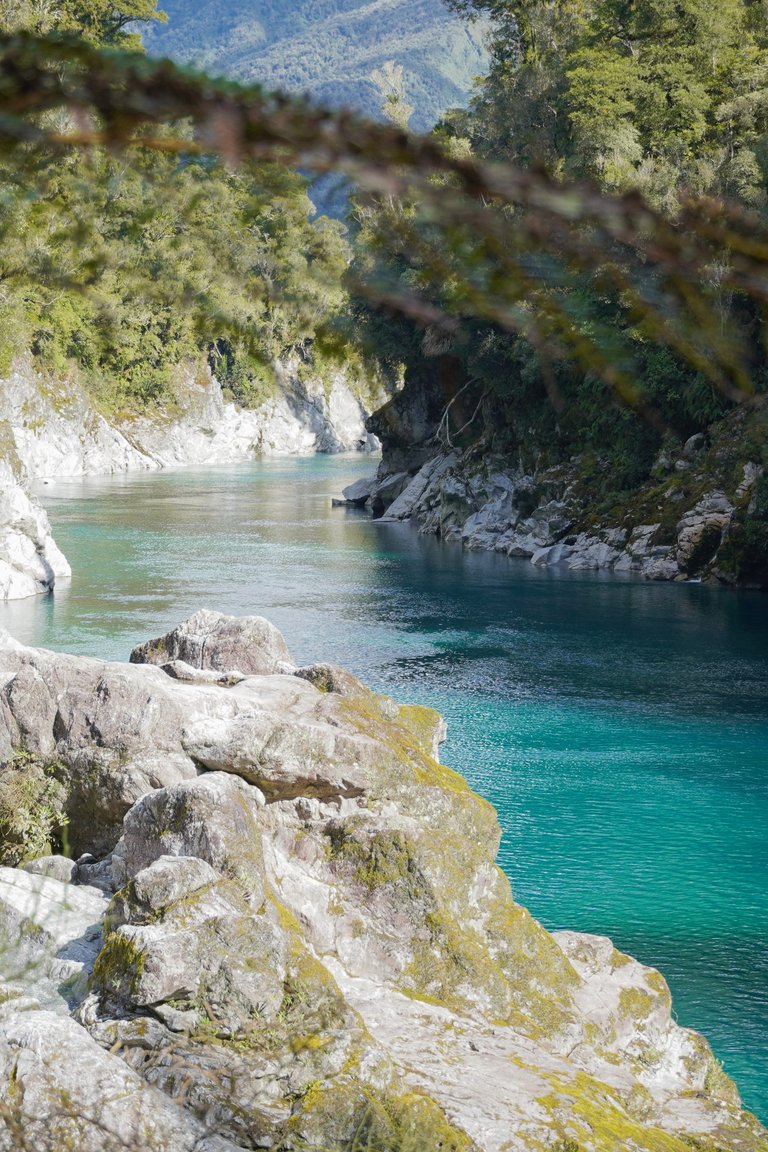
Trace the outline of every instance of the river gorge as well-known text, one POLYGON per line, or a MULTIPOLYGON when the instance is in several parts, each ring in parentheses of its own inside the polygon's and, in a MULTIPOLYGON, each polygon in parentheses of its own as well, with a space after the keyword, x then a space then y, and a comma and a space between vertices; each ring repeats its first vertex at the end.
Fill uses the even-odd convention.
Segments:
POLYGON ((376 524, 364 513, 330 506, 342 487, 372 471, 371 458, 321 456, 37 484, 36 490, 74 574, 53 595, 2 604, 0 624, 25 644, 124 661, 134 644, 167 631, 202 606, 235 615, 264 614, 282 631, 297 662, 330 661, 343 665, 373 688, 443 712, 450 732, 441 757, 496 807, 504 833, 499 861, 512 882, 514 895, 548 928, 609 934, 619 948, 660 969, 671 984, 677 1021, 703 1031, 757 1116, 768 1118, 768 831, 765 820, 768 733, 768 602, 763 595, 696 584, 650 584, 635 577, 535 568, 526 561, 469 552, 417 534, 408 524, 376 524))

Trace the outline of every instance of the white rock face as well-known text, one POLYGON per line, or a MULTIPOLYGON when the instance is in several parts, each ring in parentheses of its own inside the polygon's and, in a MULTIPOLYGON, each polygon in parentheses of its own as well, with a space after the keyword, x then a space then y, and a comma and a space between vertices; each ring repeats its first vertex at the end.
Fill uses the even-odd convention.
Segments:
POLYGON ((94 409, 88 397, 74 380, 55 383, 36 373, 29 362, 21 362, 0 385, 0 428, 5 458, 0 460, 0 598, 16 599, 52 591, 56 580, 70 576, 69 565, 55 544, 46 515, 38 503, 25 493, 19 483, 33 479, 72 477, 197 464, 240 461, 260 455, 285 455, 376 450, 379 442, 365 430, 366 411, 341 371, 334 376, 328 389, 319 381, 301 382, 290 365, 280 378, 277 394, 256 410, 243 410, 224 400, 219 383, 208 374, 197 380, 190 373, 176 385, 177 410, 171 418, 134 418, 113 426, 94 409))
POLYGON ((5 1013, 0 1044, 0 1095, 6 1120, 0 1127, 0 1151, 17 1152, 21 1148, 37 1149, 41 1152, 60 1152, 68 1147, 83 1152, 124 1152, 128 1149, 151 1149, 155 1152, 236 1152, 237 1145, 208 1133, 205 1125, 137 1075, 117 1056, 104 1051, 79 1024, 48 1012, 31 1010, 5 1013), (14 1085, 23 1082, 24 1092, 14 1094, 14 1085), (16 1137, 23 1132, 24 1144, 16 1137))
POLYGON ((53 539, 47 515, 40 505, 23 490, 7 461, 0 460, 0 597, 6 600, 17 599, 48 592, 53 589, 56 580, 68 578, 71 574, 69 565, 53 539))
MULTIPOLYGON (((675 1025, 663 977, 617 952, 607 939, 571 933, 548 934, 512 897, 507 880, 493 861, 500 833, 493 809, 429 754, 442 733, 437 714, 374 695, 347 673, 328 665, 212 683, 186 683, 153 666, 112 664, 30 649, 0 636, 0 755, 21 748, 56 759, 58 777, 76 803, 69 834, 109 860, 115 893, 107 909, 104 893, 24 871, 0 869, 0 939, 24 939, 47 980, 7 975, 9 949, 0 947, 0 1152, 23 1147, 14 1137, 22 1128, 37 1152, 67 1148, 111 1152, 116 1132, 131 1149, 342 1148, 370 1124, 380 1125, 370 1147, 406 1148, 414 1125, 427 1134, 416 1147, 451 1147, 473 1152, 625 1148, 640 1152, 714 1146, 726 1152, 762 1152, 767 1134, 745 1112, 702 1037, 675 1025), (54 980, 76 980, 93 964, 87 996, 65 993, 54 980)), ((245 668, 262 630, 220 619, 198 664, 245 668)), ((176 630, 176 637, 199 636, 200 618, 176 630)))
POLYGON ((31 994, 46 1007, 60 1014, 66 1014, 84 995, 86 981, 101 946, 101 922, 107 907, 107 899, 103 893, 91 887, 77 887, 48 876, 31 874, 23 870, 1 867, 0 872, 0 998, 16 999, 23 994, 31 994))
POLYGON ((220 386, 208 373, 196 378, 191 371, 176 384, 178 410, 167 418, 134 418, 113 426, 94 410, 86 395, 75 381, 56 383, 46 380, 27 363, 20 363, 0 387, 0 421, 7 420, 23 475, 30 479, 103 474, 144 469, 245 460, 258 455, 288 455, 377 449, 379 443, 365 431, 366 410, 341 372, 335 375, 328 390, 318 381, 301 382, 289 366, 278 380, 277 395, 255 410, 243 410, 224 400, 220 386))

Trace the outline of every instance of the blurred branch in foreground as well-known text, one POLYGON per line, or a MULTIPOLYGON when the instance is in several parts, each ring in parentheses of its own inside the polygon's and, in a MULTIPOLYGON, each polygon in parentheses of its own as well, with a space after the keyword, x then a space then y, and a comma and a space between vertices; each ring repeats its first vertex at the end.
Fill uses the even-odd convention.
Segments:
POLYGON ((390 281, 374 261, 355 289, 384 308, 453 334, 464 317, 482 318, 506 330, 533 334, 537 343, 560 347, 587 371, 604 378, 629 405, 643 407, 632 378, 631 338, 647 339, 671 347, 735 401, 754 391, 755 319, 760 329, 768 293, 768 229, 746 210, 715 200, 685 200, 675 219, 668 218, 633 193, 612 199, 588 184, 562 184, 540 172, 481 162, 446 148, 437 137, 422 137, 342 111, 326 111, 304 99, 241 86, 131 53, 100 51, 77 39, 20 34, 0 40, 0 150, 20 163, 33 164, 38 152, 94 145, 123 149, 138 145, 184 156, 218 154, 231 166, 249 158, 317 172, 341 171, 384 206, 378 228, 381 243, 398 254, 410 275, 390 281), (620 306, 627 326, 603 321, 574 288, 589 283, 593 300, 610 299, 620 306), (752 300, 745 323, 723 322, 724 302, 735 294, 752 300), (191 122, 192 134, 180 127, 191 122))

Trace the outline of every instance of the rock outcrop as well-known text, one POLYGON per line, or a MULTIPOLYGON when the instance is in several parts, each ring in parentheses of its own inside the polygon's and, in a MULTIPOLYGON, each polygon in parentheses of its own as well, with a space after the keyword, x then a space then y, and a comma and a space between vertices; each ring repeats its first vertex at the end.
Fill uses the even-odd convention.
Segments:
POLYGON ((38 502, 27 494, 20 484, 10 463, 0 459, 0 599, 18 599, 51 591, 56 581, 68 578, 72 574, 69 565, 53 539, 47 515, 38 502))
POLYGON ((327 385, 319 380, 301 380, 294 365, 287 365, 277 380, 274 395, 256 410, 246 410, 226 401, 216 380, 206 371, 195 375, 193 368, 181 373, 176 383, 174 405, 166 415, 124 417, 111 423, 97 411, 77 381, 53 382, 35 371, 29 362, 19 362, 0 388, 0 423, 5 422, 6 437, 26 479, 103 474, 133 470, 245 460, 260 455, 287 455, 376 449, 378 442, 365 428, 366 409, 341 371, 327 385))
POLYGON ((280 632, 267 620, 257 617, 235 618, 202 609, 167 635, 138 646, 131 653, 130 662, 139 664, 176 665, 168 671, 176 678, 183 678, 184 672, 176 663, 180 661, 194 671, 244 675, 268 675, 276 672, 293 671, 287 646, 280 632))
POLYGON ((512 1150, 691 1152, 691 1148, 752 1152, 768 1148, 768 1135, 745 1111, 702 1037, 673 1023, 668 989, 660 975, 617 952, 609 940, 575 933, 548 934, 512 897, 507 880, 494 863, 499 834, 494 811, 433 755, 445 729, 438 715, 373 694, 346 672, 325 664, 296 670, 267 622, 199 614, 161 641, 164 655, 181 652, 216 682, 187 682, 146 664, 112 664, 23 648, 8 637, 0 638, 0 776, 34 760, 64 788, 73 851, 89 853, 70 872, 61 857, 0 872, 1 932, 0 1149, 235 1149, 512 1150), (64 880, 98 878, 114 893, 108 905, 101 888, 64 880), (190 636, 206 642, 190 652, 190 636))
POLYGON ((412 381, 369 419, 367 426, 381 438, 383 457, 376 476, 344 493, 348 503, 370 507, 374 517, 387 521, 412 521, 420 530, 475 550, 488 550, 531 560, 536 565, 635 573, 650 580, 709 580, 768 589, 768 403, 762 396, 735 408, 706 430, 679 441, 668 431, 654 460, 643 460, 642 451, 632 462, 631 479, 617 472, 608 455, 601 459, 599 444, 592 453, 567 457, 564 442, 544 443, 536 429, 525 430, 524 412, 508 412, 495 401, 465 404, 464 387, 437 368, 433 378, 412 381))
POLYGON ((218 382, 207 371, 195 377, 191 369, 178 377, 172 411, 145 416, 125 417, 110 423, 96 408, 74 378, 57 383, 36 372, 29 361, 19 362, 0 386, 0 599, 15 599, 52 591, 55 580, 70 576, 69 566, 54 542, 45 511, 22 487, 31 480, 102 474, 187 465, 246 460, 257 456, 377 450, 379 441, 365 429, 366 409, 341 371, 328 383, 300 378, 295 364, 286 366, 277 380, 274 395, 255 410, 243 410, 225 400, 218 382))
MULTIPOLYGON (((385 461, 374 480, 359 482, 360 499, 347 500, 360 506, 368 503, 382 522, 413 521, 423 533, 434 534, 472 550, 487 550, 529 559, 536 566, 560 565, 573 570, 601 570, 636 573, 650 580, 687 580, 706 576, 732 582, 738 578, 726 559, 745 516, 754 508, 756 487, 763 477, 763 465, 749 460, 732 478, 729 493, 708 484, 705 474, 698 477, 691 497, 687 497, 674 472, 672 480, 664 477, 636 495, 629 507, 600 514, 585 502, 578 461, 530 473, 510 468, 504 460, 453 451, 434 455, 413 475, 389 471, 385 461)), ((756 573, 754 582, 757 587, 768 577, 756 573)))

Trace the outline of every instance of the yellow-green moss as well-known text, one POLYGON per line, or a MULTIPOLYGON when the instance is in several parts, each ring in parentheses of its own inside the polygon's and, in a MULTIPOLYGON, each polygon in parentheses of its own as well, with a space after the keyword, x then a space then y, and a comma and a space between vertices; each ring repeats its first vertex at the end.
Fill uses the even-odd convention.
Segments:
POLYGON ((619 1012, 621 1016, 628 1017, 640 1027, 651 1014, 655 1005, 655 999, 652 994, 639 988, 623 988, 619 996, 619 1012))
POLYGON ((406 729, 415 739, 421 751, 432 757, 435 737, 442 724, 442 719, 439 713, 433 709, 417 705, 402 705, 399 709, 397 722, 406 729))
POLYGON ((144 968, 145 955, 126 934, 116 930, 110 934, 99 953, 95 963, 91 980, 92 985, 101 993, 110 996, 115 995, 132 999, 144 968))
POLYGON ((648 1126, 632 1118, 625 1109, 626 1102, 619 1099, 605 1085, 583 1072, 579 1072, 569 1081, 553 1076, 547 1077, 554 1088, 553 1092, 537 1101, 538 1105, 546 1109, 551 1115, 553 1132, 562 1140, 575 1139, 579 1146, 590 1152, 684 1152, 690 1152, 690 1147, 681 1138, 654 1126, 648 1126))
POLYGON ((448 1121, 442 1109, 428 1096, 415 1092, 397 1093, 363 1084, 355 1077, 340 1077, 329 1081, 311 1083, 301 1100, 299 1110, 288 1125, 296 1140, 291 1146, 306 1152, 333 1148, 334 1152, 371 1152, 377 1150, 392 1152, 471 1152, 476 1147, 466 1134, 448 1121))

